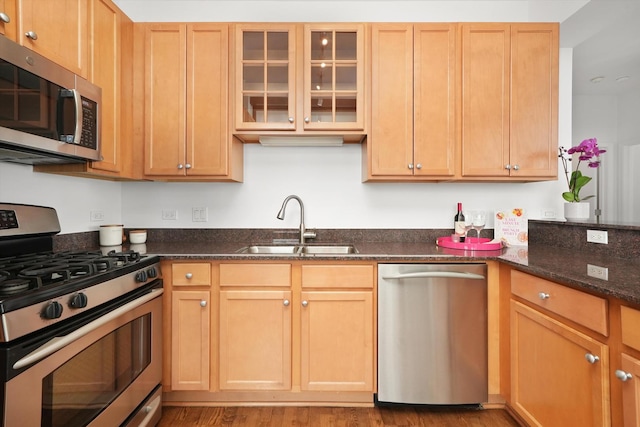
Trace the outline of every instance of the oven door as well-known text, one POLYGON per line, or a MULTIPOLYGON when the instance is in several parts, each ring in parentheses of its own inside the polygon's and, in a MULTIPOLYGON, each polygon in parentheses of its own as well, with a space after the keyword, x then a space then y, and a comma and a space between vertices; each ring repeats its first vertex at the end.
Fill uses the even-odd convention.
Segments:
POLYGON ((19 369, 28 368, 5 383, 5 426, 41 426, 45 427, 118 426, 135 417, 142 404, 148 412, 143 425, 154 425, 160 417, 161 405, 144 403, 161 382, 161 372, 162 288, 155 288, 134 299, 108 310, 95 320, 69 331, 59 334, 19 360, 10 363, 19 369))

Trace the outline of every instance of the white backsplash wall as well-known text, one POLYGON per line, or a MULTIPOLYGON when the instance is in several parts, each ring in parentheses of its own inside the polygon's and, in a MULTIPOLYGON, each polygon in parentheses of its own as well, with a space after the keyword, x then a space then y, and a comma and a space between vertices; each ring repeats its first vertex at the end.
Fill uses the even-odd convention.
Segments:
POLYGON ((117 224, 122 222, 121 186, 120 182, 115 182, 32 172, 32 167, 27 165, 17 165, 9 163, 0 163, 0 203, 17 203, 47 206, 55 208, 59 217, 62 234, 81 232, 98 228, 99 224, 117 224), (102 213, 103 221, 99 222, 91 221, 90 216, 91 211, 97 211, 102 213))
MULTIPOLYGON (((542 210, 555 212, 561 217, 563 183, 558 181, 519 184, 507 183, 361 183, 361 148, 358 144, 339 147, 265 147, 255 144, 245 145, 245 178, 243 184, 215 183, 172 183, 144 182, 123 184, 122 201, 124 207, 123 220, 126 227, 170 228, 297 228, 299 224, 299 209, 296 200, 289 201, 284 222, 275 218, 285 197, 291 194, 299 195, 305 205, 305 223, 308 228, 451 228, 457 202, 463 202, 464 206, 492 210, 496 208, 523 207, 529 211, 532 217, 540 218, 542 210), (192 222, 193 207, 206 207, 208 211, 208 222, 192 222), (162 210, 177 211, 177 220, 162 220, 162 210)), ((489 219, 488 228, 493 228, 493 222, 489 219)))

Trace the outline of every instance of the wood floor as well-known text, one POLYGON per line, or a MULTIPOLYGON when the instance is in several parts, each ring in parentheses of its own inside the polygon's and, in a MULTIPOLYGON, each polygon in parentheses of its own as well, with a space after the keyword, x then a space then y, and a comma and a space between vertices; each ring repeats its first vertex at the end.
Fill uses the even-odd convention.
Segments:
POLYGON ((506 411, 497 409, 477 410, 431 410, 409 407, 342 408, 334 407, 163 407, 163 416, 157 427, 217 426, 270 427, 292 426, 309 427, 320 426, 324 427, 401 426, 475 427, 518 427, 517 423, 506 411))

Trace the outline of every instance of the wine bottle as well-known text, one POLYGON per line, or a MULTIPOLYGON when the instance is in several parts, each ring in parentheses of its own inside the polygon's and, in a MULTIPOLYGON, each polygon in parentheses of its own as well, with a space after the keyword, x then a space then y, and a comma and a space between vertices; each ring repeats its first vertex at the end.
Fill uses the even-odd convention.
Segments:
POLYGON ((462 203, 457 203, 457 212, 454 218, 454 232, 459 238, 461 243, 465 241, 465 219, 464 215, 462 211, 462 203))

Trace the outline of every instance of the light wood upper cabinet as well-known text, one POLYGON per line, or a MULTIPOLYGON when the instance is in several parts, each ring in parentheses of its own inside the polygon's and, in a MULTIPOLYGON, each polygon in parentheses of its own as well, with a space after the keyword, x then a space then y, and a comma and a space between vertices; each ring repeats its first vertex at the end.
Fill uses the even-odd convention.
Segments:
POLYGON ((39 53, 73 72, 86 78, 88 74, 89 40, 87 29, 90 0, 18 0, 19 10, 18 15, 19 21, 17 39, 19 43, 39 53))
POLYGON ((456 102, 457 24, 373 24, 371 42, 372 50, 372 73, 371 134, 367 143, 368 173, 364 180, 400 180, 449 179, 455 174, 456 114, 456 102))
POLYGON ((247 141, 257 140, 259 135, 288 134, 333 134, 338 131, 354 132, 361 135, 364 129, 365 91, 365 24, 327 24, 239 24, 235 26, 235 57, 234 114, 235 132, 247 141))
POLYGON ((216 180, 240 180, 242 172, 242 153, 233 142, 228 130, 227 116, 228 96, 228 24, 146 24, 144 34, 145 115, 144 120, 144 175, 157 179, 186 178, 216 180))
POLYGON ((510 160, 513 176, 551 178, 557 177, 558 159, 557 155, 558 109, 559 41, 558 24, 511 24, 511 73, 510 160), (519 169, 515 170, 516 165, 519 169))
POLYGON ((475 24, 461 24, 462 52, 462 70, 461 165, 463 178, 555 179, 557 175, 558 32, 557 24, 475 24))
POLYGON ((511 393, 512 405, 518 414, 530 425, 556 426, 561 427, 569 425, 592 426, 610 426, 609 383, 609 349, 606 345, 562 323, 518 302, 511 301, 511 393))
POLYGON ((0 0, 0 35, 8 37, 15 41, 16 31, 16 22, 17 18, 16 7, 16 0, 0 0))
POLYGON ((121 117, 121 104, 124 100, 121 96, 121 43, 123 19, 127 19, 117 7, 109 0, 92 0, 90 11, 91 47, 91 63, 89 80, 102 88, 101 109, 101 130, 100 147, 103 160, 99 162, 92 162, 91 166, 96 169, 114 172, 121 172, 123 157, 121 148, 122 140, 120 133, 121 117))
POLYGON ((111 0, 91 0, 88 19, 89 25, 90 49, 88 71, 88 79, 102 89, 101 108, 101 124, 100 149, 103 160, 69 164, 35 165, 34 171, 119 180, 123 180, 136 178, 133 173, 132 147, 133 123, 132 113, 133 103, 132 99, 133 23, 111 0))

